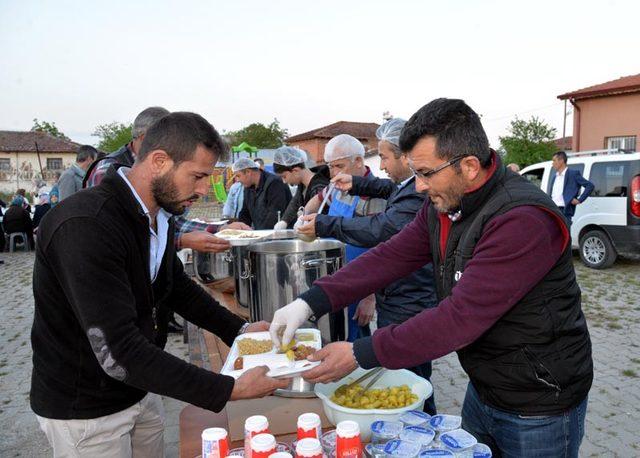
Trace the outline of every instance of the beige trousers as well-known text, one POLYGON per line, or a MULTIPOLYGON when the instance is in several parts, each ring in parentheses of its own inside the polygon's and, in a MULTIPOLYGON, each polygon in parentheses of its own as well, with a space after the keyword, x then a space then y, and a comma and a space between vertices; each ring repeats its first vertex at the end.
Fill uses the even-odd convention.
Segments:
POLYGON ((149 393, 141 401, 122 411, 102 417, 85 420, 64 420, 50 419, 37 416, 38 421, 54 451, 54 458, 83 458, 87 457, 116 458, 164 458, 164 440, 163 436, 165 419, 162 401, 160 395, 149 393))

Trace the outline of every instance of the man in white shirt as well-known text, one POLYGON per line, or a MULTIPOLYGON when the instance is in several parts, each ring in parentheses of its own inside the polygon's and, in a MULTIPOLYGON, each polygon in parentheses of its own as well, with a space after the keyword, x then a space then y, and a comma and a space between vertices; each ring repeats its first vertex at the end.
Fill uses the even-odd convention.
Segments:
POLYGON ((571 226, 576 206, 584 202, 594 189, 594 185, 582 176, 579 170, 569 169, 567 165, 567 156, 564 151, 560 151, 554 154, 552 161, 552 165, 556 172, 551 181, 551 198, 561 210, 571 226), (583 187, 584 191, 580 192, 583 187))

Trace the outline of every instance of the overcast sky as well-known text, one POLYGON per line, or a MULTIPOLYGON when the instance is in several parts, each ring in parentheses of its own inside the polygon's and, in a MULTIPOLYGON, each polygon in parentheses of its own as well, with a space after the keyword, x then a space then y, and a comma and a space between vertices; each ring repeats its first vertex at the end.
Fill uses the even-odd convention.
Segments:
POLYGON ((341 120, 381 123, 384 110, 404 119, 435 97, 464 98, 481 116, 494 148, 516 114, 523 118, 539 116, 562 132, 563 104, 555 97, 562 93, 640 72, 639 1, 357 1, 146 1, 56 1, 0 0, 0 130, 29 130, 33 119, 52 121, 73 140, 95 144, 99 139, 89 136, 97 125, 113 121, 131 122, 137 113, 149 105, 160 105, 170 109, 200 112, 219 130, 235 130, 253 122, 269 123, 276 116, 291 135, 341 120))

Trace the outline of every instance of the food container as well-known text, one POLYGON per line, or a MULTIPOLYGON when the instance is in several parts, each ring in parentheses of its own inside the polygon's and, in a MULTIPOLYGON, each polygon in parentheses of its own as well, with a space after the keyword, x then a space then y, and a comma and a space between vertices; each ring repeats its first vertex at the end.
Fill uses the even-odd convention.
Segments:
POLYGON ((255 436, 259 434, 264 434, 269 432, 269 425, 268 420, 265 416, 259 415, 256 415, 249 417, 245 420, 244 431, 244 454, 247 458, 251 458, 252 454, 251 447, 251 439, 255 436))
POLYGON ((324 452, 329 456, 335 455, 336 443, 336 431, 334 430, 323 433, 320 440, 323 448, 324 452))
POLYGON ((334 425, 343 420, 352 420, 359 423, 362 440, 368 442, 371 437, 371 425, 375 420, 396 421, 404 413, 411 410, 421 410, 426 399, 432 395, 433 391, 432 385, 428 381, 408 370, 386 370, 373 387, 381 387, 396 386, 407 384, 411 389, 412 393, 418 396, 417 401, 405 407, 393 409, 355 409, 341 406, 331 401, 330 397, 339 386, 350 383, 365 374, 367 370, 358 368, 348 376, 336 382, 325 384, 319 384, 315 386, 315 392, 322 402, 324 411, 329 421, 334 425))
POLYGON ((399 417, 399 421, 403 423, 405 427, 406 426, 428 426, 431 415, 419 410, 413 410, 406 412, 399 417))
POLYGON ((320 440, 321 436, 321 420, 318 414, 314 413, 306 413, 299 416, 297 422, 297 439, 298 441, 304 438, 312 438, 320 440))
POLYGON ((301 458, 323 458, 323 449, 321 444, 319 440, 315 438, 304 438, 297 441, 295 451, 296 457, 301 458))
POLYGON ((433 429, 419 426, 410 426, 403 429, 398 437, 402 440, 418 443, 423 451, 428 446, 432 442, 435 437, 436 433, 433 429))
POLYGON ((413 442, 397 439, 387 442, 384 448, 385 454, 387 457, 398 458, 413 458, 417 457, 420 452, 421 448, 419 444, 413 442))
POLYGON ((251 437, 251 458, 268 458, 271 454, 276 453, 276 441, 274 436, 270 434, 258 434, 258 435, 251 437))
POLYGON ((455 454, 447 449, 441 448, 436 448, 432 449, 426 450, 420 453, 419 458, 455 458, 455 454))
POLYGON ((202 252, 193 250, 193 260, 194 272, 197 278, 203 283, 210 283, 232 277, 234 270, 230 252, 214 253, 202 252))
MULTIPOLYGON (((241 356, 239 347, 244 339, 251 339, 271 343, 271 337, 268 331, 240 334, 234 341, 223 366, 220 372, 223 375, 228 375, 237 379, 246 371, 254 367, 266 365, 271 369, 266 375, 270 377, 292 377, 297 375, 318 365, 320 362, 310 362, 305 359, 297 361, 291 361, 285 353, 280 353, 274 348, 266 352, 250 355, 241 356), (237 368, 236 364, 240 356, 242 359, 242 368, 237 368)), ((303 328, 297 330, 294 336, 298 342, 298 345, 302 345, 318 350, 322 347, 320 331, 312 328, 303 328), (310 340, 300 340, 307 337, 310 340)))
POLYGON ((376 444, 370 443, 365 446, 365 451, 369 458, 385 458, 386 456, 384 449, 386 445, 386 441, 385 443, 380 443, 376 444))
POLYGON ((461 424, 461 418, 460 416, 441 414, 439 414, 432 417, 429 422, 430 427, 440 434, 444 432, 455 430, 460 428, 461 424))
POLYGON ((346 420, 338 423, 336 430, 336 458, 361 458, 363 450, 359 426, 357 422, 346 420))
POLYGON ((225 458, 228 454, 229 447, 228 440, 228 435, 226 430, 222 428, 207 428, 201 433, 202 445, 202 458, 225 458))
POLYGON ((470 433, 462 429, 456 429, 442 434, 441 433, 440 440, 445 446, 459 457, 469 458, 473 458, 473 448, 477 443, 477 439, 470 433))
POLYGON ((383 444, 391 440, 399 438, 400 433, 403 427, 402 423, 398 421, 382 421, 378 420, 371 424, 371 444, 383 444))
POLYGON ((485 444, 481 443, 477 443, 473 448, 473 458, 492 458, 492 452, 490 448, 490 447, 485 444))

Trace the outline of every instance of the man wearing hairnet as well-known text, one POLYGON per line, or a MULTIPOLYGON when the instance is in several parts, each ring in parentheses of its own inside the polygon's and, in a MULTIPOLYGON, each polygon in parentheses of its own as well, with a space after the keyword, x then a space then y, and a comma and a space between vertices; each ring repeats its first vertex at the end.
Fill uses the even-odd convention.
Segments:
POLYGON ((260 169, 258 164, 250 158, 238 158, 231 167, 236 178, 244 187, 244 199, 243 207, 238 217, 239 221, 250 226, 257 230, 264 229, 272 229, 278 220, 278 213, 283 214, 291 198, 291 192, 289 188, 280 178, 275 175, 260 169))
MULTIPOLYGON (((303 217, 310 223, 298 229, 301 233, 326 237, 334 237, 344 242, 358 246, 370 248, 388 240, 413 220, 425 201, 425 195, 416 191, 415 178, 409 166, 407 157, 399 149, 399 139, 405 120, 394 118, 379 127, 376 132, 381 169, 389 175, 390 179, 372 178, 368 179, 343 173, 336 175, 332 180, 336 188, 352 195, 374 197, 387 199, 385 211, 374 215, 345 219, 323 215, 311 215, 303 217)), ((427 308, 435 307, 437 303, 436 291, 433 278, 433 265, 429 263, 409 275, 388 285, 376 293, 377 327, 381 328, 393 324, 400 324, 427 308)), ((415 373, 429 380, 432 372, 431 361, 409 368, 415 373)), ((430 397, 425 404, 425 411, 433 416, 436 412, 434 398, 430 397)))
POLYGON ((300 207, 305 207, 305 205, 329 183, 330 174, 329 169, 326 165, 322 165, 308 169, 305 164, 306 159, 307 161, 306 153, 298 148, 284 146, 277 149, 274 155, 274 160, 273 165, 275 173, 279 175, 288 186, 297 186, 297 190, 284 213, 281 220, 274 227, 274 229, 281 229, 292 228, 297 219, 297 214, 300 207))
MULTIPOLYGON (((341 134, 331 139, 325 147, 324 158, 329 167, 331 178, 340 173, 345 173, 368 180, 375 178, 368 167, 364 163, 365 149, 361 142, 348 134, 341 134)), ((332 341, 345 340, 353 341, 360 336, 370 335, 369 325, 375 310, 375 294, 363 298, 359 303, 350 305, 347 314, 347 323, 348 333, 345 334, 343 314, 341 310, 330 317, 332 341)), ((329 208, 328 215, 320 215, 337 222, 349 221, 353 218, 377 214, 385 210, 386 200, 379 198, 362 197, 335 190, 329 194, 327 204, 329 208)), ((369 249, 361 245, 352 244, 339 236, 337 232, 331 234, 322 232, 319 236, 331 236, 347 243, 346 250, 346 261, 349 262, 369 249)), ((316 213, 329 188, 326 188, 309 201, 305 208, 305 214, 316 213)))

